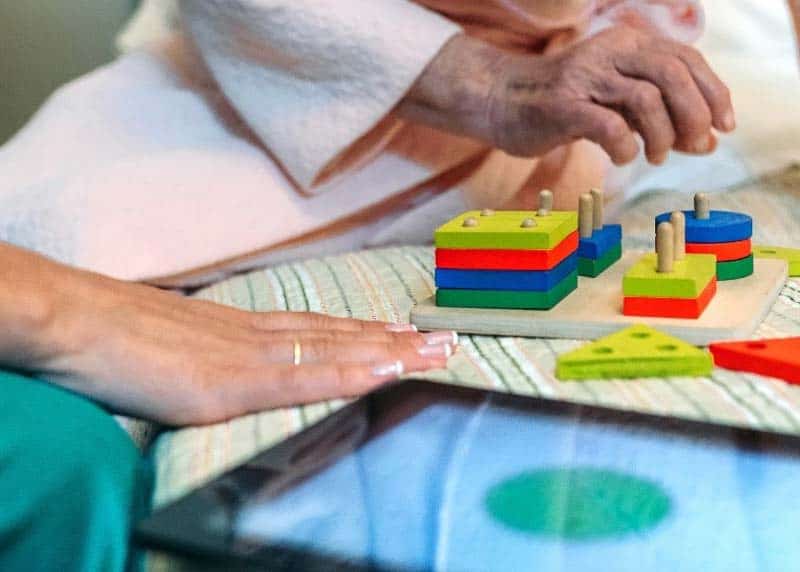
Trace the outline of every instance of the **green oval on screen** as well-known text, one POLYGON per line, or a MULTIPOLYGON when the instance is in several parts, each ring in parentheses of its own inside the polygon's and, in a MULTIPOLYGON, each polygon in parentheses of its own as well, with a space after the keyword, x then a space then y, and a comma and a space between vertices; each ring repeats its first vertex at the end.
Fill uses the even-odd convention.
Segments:
POLYGON ((485 497, 485 507, 493 518, 505 526, 520 532, 576 540, 593 540, 646 532, 656 527, 671 511, 671 499, 657 484, 637 477, 612 471, 587 468, 560 468, 519 474, 492 487, 485 497))

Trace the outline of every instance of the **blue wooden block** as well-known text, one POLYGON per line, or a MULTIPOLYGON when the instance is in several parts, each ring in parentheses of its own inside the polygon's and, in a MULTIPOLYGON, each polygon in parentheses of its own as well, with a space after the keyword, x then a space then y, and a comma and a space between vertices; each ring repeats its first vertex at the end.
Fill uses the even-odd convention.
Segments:
POLYGON ((573 254, 549 271, 506 271, 482 270, 437 269, 435 275, 435 283, 438 288, 449 289, 524 291, 535 291, 542 292, 551 290, 563 280, 577 270, 578 260, 577 254, 573 254))
MULTIPOLYGON (((694 211, 684 211, 686 222, 686 241, 690 243, 721 243, 745 240, 751 238, 753 230, 752 218, 745 214, 727 211, 715 211, 711 210, 709 219, 701 220, 695 218, 694 211)), ((656 217, 656 227, 663 222, 669 222, 671 213, 664 213, 656 217)))
POLYGON ((605 254, 619 245, 622 238, 622 229, 620 225, 605 225, 602 229, 594 230, 591 238, 581 238, 579 243, 578 254, 579 257, 594 260, 602 258, 605 254))

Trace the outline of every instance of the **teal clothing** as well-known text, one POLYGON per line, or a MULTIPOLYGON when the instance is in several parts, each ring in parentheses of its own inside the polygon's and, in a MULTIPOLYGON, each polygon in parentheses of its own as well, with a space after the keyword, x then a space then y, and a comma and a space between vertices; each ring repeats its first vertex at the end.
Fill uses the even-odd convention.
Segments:
POLYGON ((0 571, 50 572, 94 571, 111 572, 126 570, 131 525, 148 509, 151 473, 134 443, 109 414, 96 405, 76 395, 47 383, 0 371, 0 571))

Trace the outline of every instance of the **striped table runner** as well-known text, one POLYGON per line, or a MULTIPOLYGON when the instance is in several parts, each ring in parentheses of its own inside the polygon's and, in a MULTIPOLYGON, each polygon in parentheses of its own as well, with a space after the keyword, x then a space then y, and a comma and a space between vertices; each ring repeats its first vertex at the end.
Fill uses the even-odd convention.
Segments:
MULTIPOLYGON (((676 378, 574 382, 561 383, 553 375, 556 355, 580 346, 579 341, 463 336, 461 352, 452 359, 448 370, 425 375, 438 381, 593 404, 800 434, 800 388, 771 379, 717 369, 711 378, 676 378)), ((398 247, 288 264, 235 277, 196 293, 199 298, 254 311, 285 310, 325 312, 333 315, 401 322, 407 320, 412 304, 433 295, 433 250, 426 247, 398 247)), ((261 413, 210 427, 185 429, 161 435, 153 446, 158 476, 156 504, 164 504, 338 408, 341 401, 261 413)), ((800 165, 758 180, 750 181, 713 197, 714 207, 751 213, 756 221, 755 242, 782 245, 800 245, 800 165)), ((625 228, 625 248, 652 248, 652 214, 687 206, 688 196, 667 191, 647 193, 628 206, 622 218, 625 228)), ((800 281, 789 280, 776 304, 757 332, 758 337, 800 336, 800 281)), ((153 562, 151 569, 163 569, 165 563, 153 562)))

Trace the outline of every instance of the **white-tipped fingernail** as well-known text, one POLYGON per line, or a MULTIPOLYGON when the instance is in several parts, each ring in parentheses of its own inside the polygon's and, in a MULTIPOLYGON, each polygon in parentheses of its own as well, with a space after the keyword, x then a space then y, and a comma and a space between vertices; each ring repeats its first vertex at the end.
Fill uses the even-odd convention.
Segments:
POLYGON ((416 326, 412 324, 388 324, 385 329, 390 332, 397 333, 417 332, 418 330, 416 326))
POLYGON ((432 332, 424 335, 423 337, 427 345, 434 345, 449 344, 454 347, 458 345, 458 334, 454 331, 439 331, 437 332, 432 332))
POLYGON ((389 376, 398 377, 402 375, 404 371, 404 366, 403 362, 399 360, 393 363, 381 365, 376 367, 372 370, 372 374, 377 377, 387 377, 389 376))
POLYGON ((439 345, 426 345, 419 348, 418 351, 419 355, 423 357, 434 358, 450 358, 453 354, 453 347, 449 344, 441 344, 439 345))

